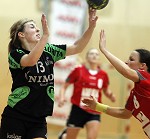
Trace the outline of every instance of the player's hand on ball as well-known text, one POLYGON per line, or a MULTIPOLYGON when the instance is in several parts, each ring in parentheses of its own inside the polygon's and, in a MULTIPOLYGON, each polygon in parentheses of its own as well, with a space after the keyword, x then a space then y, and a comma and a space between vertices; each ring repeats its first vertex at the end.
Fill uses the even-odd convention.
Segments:
POLYGON ((96 23, 98 18, 98 16, 96 16, 96 10, 91 8, 89 10, 89 28, 92 28, 90 27, 95 28, 96 27, 96 23))
POLYGON ((90 5, 88 6, 94 9, 99 10, 100 10, 104 8, 108 5, 109 1, 110 0, 86 0, 88 5, 90 5))

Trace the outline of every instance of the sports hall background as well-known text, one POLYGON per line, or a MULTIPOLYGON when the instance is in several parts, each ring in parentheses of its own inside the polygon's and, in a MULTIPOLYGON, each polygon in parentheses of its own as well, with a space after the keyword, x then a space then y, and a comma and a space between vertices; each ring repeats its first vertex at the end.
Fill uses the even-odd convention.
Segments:
MULTIPOLYGON (((106 33, 107 41, 107 46, 111 52, 117 56, 121 59, 125 61, 128 57, 131 51, 137 48, 143 48, 150 49, 150 38, 149 40, 150 32, 150 15, 149 17, 150 10, 149 6, 150 2, 149 0, 110 0, 108 6, 104 9, 96 12, 99 17, 95 31, 90 42, 86 48, 82 53, 77 56, 84 59, 85 53, 88 48, 93 47, 98 47, 99 33, 100 29, 105 29, 106 33)), ((12 24, 16 21, 23 18, 30 18, 34 19, 39 26, 41 26, 40 21, 42 11, 49 12, 46 6, 44 9, 44 2, 49 2, 50 4, 51 0, 0 0, 0 115, 7 102, 7 98, 10 92, 11 85, 11 81, 10 74, 8 69, 7 54, 7 48, 9 40, 9 29, 12 24)), ((103 114, 102 117, 102 121, 99 133, 99 139, 147 139, 143 132, 141 126, 139 122, 133 118, 129 120, 124 120, 113 118, 103 114)), ((132 83, 125 79, 114 70, 105 58, 101 54, 101 61, 103 68, 108 72, 110 79, 110 86, 113 91, 116 95, 117 100, 116 103, 112 103, 104 97, 103 102, 109 105, 114 106, 124 106, 126 100, 130 89, 132 85, 132 83)), ((48 129, 49 139, 57 139, 58 134, 63 127, 58 125, 48 123, 48 129)), ((79 139, 85 139, 85 130, 83 129, 80 133, 79 139)))

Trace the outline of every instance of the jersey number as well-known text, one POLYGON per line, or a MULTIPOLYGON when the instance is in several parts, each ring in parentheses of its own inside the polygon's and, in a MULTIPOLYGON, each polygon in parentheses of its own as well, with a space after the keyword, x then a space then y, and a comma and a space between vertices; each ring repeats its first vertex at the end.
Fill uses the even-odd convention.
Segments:
POLYGON ((37 73, 43 72, 41 73, 45 72, 45 68, 42 62, 40 61, 39 60, 36 64, 37 73))
MULTIPOLYGON (((144 115, 144 113, 141 111, 137 115, 136 117, 141 122, 144 132, 150 137, 150 122, 149 119, 144 115), (148 123, 149 123, 149 124, 148 123), (148 125, 147 125, 148 124, 148 125), (146 126, 145 125, 146 125, 146 126), (144 127, 145 126, 145 127, 144 127)), ((134 101, 134 105, 137 110, 140 106, 139 102, 138 101, 135 95, 133 101, 134 101)))

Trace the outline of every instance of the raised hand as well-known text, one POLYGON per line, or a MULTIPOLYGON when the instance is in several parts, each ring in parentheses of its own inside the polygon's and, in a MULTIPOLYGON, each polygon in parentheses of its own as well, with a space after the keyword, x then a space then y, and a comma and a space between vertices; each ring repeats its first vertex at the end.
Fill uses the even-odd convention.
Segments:
POLYGON ((89 27, 92 28, 90 27, 95 28, 97 19, 98 19, 98 16, 96 16, 96 10, 91 8, 89 10, 89 27))
POLYGON ((43 32, 44 37, 45 35, 48 36, 49 36, 49 30, 46 17, 45 14, 42 14, 41 20, 43 32))
POLYGON ((106 48, 106 38, 104 30, 101 30, 100 34, 99 47, 100 51, 103 52, 106 48))

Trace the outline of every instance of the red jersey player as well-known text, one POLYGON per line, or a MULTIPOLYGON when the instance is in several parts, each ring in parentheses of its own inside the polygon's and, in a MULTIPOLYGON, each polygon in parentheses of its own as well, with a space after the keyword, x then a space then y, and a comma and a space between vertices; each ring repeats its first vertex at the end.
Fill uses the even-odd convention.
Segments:
POLYGON ((140 121, 142 125, 143 130, 148 137, 150 138, 150 111, 148 110, 150 105, 150 51, 149 51, 145 49, 137 49, 132 52, 130 56, 128 61, 125 63, 119 59, 109 52, 106 48, 106 40, 104 31, 102 30, 100 34, 100 49, 101 51, 113 66, 115 67, 117 71, 127 78, 134 82, 134 87, 131 91, 130 95, 125 106, 125 108, 111 107, 97 102, 95 98, 92 95, 90 98, 86 98, 81 102, 85 103, 87 108, 91 108, 91 109, 99 111, 104 112, 109 115, 112 116, 119 118, 126 119, 131 117, 132 115, 140 121))
POLYGON ((83 104, 82 99, 88 97, 92 95, 95 97, 98 102, 102 102, 102 90, 106 96, 112 101, 114 102, 115 98, 109 88, 109 80, 108 76, 106 72, 99 68, 99 52, 97 49, 93 48, 88 51, 86 56, 87 62, 85 65, 82 65, 78 66, 70 73, 60 91, 60 95, 59 106, 63 106, 65 99, 65 92, 67 88, 70 84, 73 84, 73 92, 71 98, 72 107, 71 110, 69 117, 67 121, 67 134, 66 134, 66 130, 64 130, 61 135, 60 133, 59 139, 72 139, 76 139, 78 134, 79 130, 85 126, 87 130, 88 135, 87 133, 88 138, 96 139, 99 128, 100 116, 100 112, 97 112, 93 110, 88 109, 83 109, 83 104), (66 138, 64 138, 65 134, 67 135, 66 138))

